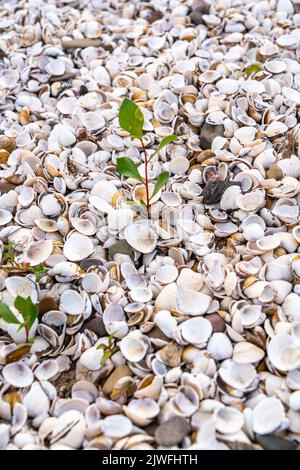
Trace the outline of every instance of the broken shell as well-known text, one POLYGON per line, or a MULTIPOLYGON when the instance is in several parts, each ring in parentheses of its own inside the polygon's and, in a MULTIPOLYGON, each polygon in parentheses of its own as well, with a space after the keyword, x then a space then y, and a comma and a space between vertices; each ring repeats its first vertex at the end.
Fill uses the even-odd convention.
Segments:
POLYGON ((238 363, 242 364, 253 363, 257 362, 263 359, 264 355, 264 351, 256 346, 256 345, 251 343, 245 342, 239 342, 234 346, 233 353, 233 360, 238 363))
POLYGON ((125 413, 133 422, 139 426, 146 426, 151 423, 151 422, 159 413, 160 409, 157 403, 153 400, 149 398, 140 398, 142 399, 137 399, 130 401, 129 405, 123 407, 125 413))
POLYGON ((211 298, 207 295, 200 292, 196 292, 189 289, 186 289, 182 287, 178 287, 176 294, 176 307, 178 311, 190 315, 200 315, 206 313, 209 307, 211 302, 211 298))

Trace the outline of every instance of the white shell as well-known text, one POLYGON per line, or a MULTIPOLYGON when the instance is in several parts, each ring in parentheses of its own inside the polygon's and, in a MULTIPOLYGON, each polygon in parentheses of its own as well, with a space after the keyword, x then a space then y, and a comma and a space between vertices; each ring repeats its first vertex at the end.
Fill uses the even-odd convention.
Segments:
POLYGON ((268 352, 268 357, 275 368, 282 371, 287 371, 291 370, 296 369, 300 366, 300 346, 298 342, 291 336, 287 334, 278 334, 273 337, 269 343, 267 348, 268 352))
POLYGON ((122 339, 120 343, 120 349, 127 360, 131 362, 138 362, 143 359, 147 352, 148 346, 139 330, 134 330, 122 339))
POLYGON ((86 236, 78 234, 79 235, 74 235, 67 239, 64 245, 63 251, 65 256, 70 261, 78 261, 82 260, 86 258, 92 254, 94 250, 94 246, 91 240, 86 236))
POLYGON ((39 264, 44 262, 51 254, 53 249, 53 245, 51 240, 47 240, 43 241, 40 241, 32 243, 29 246, 25 252, 24 258, 25 262, 29 263, 31 266, 35 266, 39 264))
POLYGON ((184 340, 188 343, 193 344, 200 347, 203 347, 210 337, 212 332, 212 327, 211 323, 207 320, 200 317, 196 317, 191 319, 187 320, 180 324, 179 328, 182 336, 184 340))
POLYGON ((111 416, 106 417, 103 421, 103 434, 108 437, 115 438, 120 438, 130 434, 132 428, 132 424, 130 420, 125 416, 116 414, 111 416))
POLYGON ((60 300, 60 309, 64 312, 71 315, 79 315, 83 313, 85 307, 85 303, 83 297, 76 291, 70 289, 66 289, 63 293, 60 300))
POLYGON ((148 221, 139 221, 131 224, 127 226, 124 233, 126 241, 136 250, 142 253, 149 253, 153 251, 156 245, 157 241, 157 236, 154 231, 151 227, 148 221))
POLYGON ((30 368, 24 364, 20 362, 16 363, 9 364, 4 367, 2 371, 3 376, 8 383, 18 388, 29 387, 33 381, 33 374, 30 368))
POLYGON ((213 359, 217 360, 218 361, 226 359, 232 357, 233 349, 232 345, 229 339, 225 334, 220 332, 215 332, 211 337, 208 343, 207 348, 213 359))
POLYGON ((254 408, 252 417, 253 423, 253 430, 258 434, 268 434, 273 432, 281 426, 285 419, 285 413, 284 408, 280 400, 276 398, 272 397, 268 397, 261 400, 254 408))

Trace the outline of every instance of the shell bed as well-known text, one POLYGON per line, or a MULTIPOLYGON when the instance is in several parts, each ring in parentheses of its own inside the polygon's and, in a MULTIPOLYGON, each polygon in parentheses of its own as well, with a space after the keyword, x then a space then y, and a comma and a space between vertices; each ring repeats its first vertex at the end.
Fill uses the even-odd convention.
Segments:
POLYGON ((13 306, 17 296, 30 297, 40 312, 29 331, 0 317, 0 449, 149 449, 297 449, 300 441, 300 129, 300 0, 131 0, 3 0, 0 9, 0 298, 21 322, 23 315, 13 306), (149 165, 150 190, 161 171, 169 171, 170 179, 151 201, 151 218, 147 218, 138 202, 145 189, 141 183, 120 175, 115 168, 118 156, 131 157, 145 177, 142 146, 119 127, 118 112, 124 97, 139 105, 144 115, 144 141, 149 156, 165 136, 175 134, 179 139, 158 152, 149 165))

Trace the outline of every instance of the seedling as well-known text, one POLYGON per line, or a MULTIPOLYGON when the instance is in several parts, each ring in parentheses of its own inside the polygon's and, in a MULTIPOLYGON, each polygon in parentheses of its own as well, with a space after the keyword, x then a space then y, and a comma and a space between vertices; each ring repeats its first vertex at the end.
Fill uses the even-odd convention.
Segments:
POLYGON ((33 273, 35 276, 37 284, 38 283, 43 275, 43 274, 47 273, 47 269, 44 264, 45 263, 40 263, 39 265, 35 266, 30 266, 27 268, 29 272, 33 273))
POLYGON ((44 263, 40 263, 40 264, 36 266, 32 266, 28 263, 17 263, 15 259, 15 252, 17 245, 15 242, 8 240, 6 244, 4 245, 7 265, 2 265, 3 268, 9 271, 13 269, 19 270, 25 272, 29 272, 34 274, 36 279, 37 284, 39 282, 43 274, 47 272, 47 268, 45 267, 44 263))
POLYGON ((253 63, 255 64, 249 65, 251 66, 246 67, 244 71, 247 77, 249 78, 250 76, 259 72, 262 70, 259 64, 253 63))
POLYGON ((16 244, 13 242, 9 240, 8 240, 6 245, 6 249, 7 261, 12 267, 15 267, 16 266, 15 257, 15 252, 16 244))
POLYGON ((118 350, 114 343, 114 336, 115 332, 108 336, 108 345, 107 345, 103 343, 97 346, 97 350, 102 349, 103 349, 103 355, 101 359, 101 365, 104 365, 109 358, 118 350))
POLYGON ((132 141, 136 138, 140 141, 144 155, 145 167, 145 178, 142 178, 137 167, 131 158, 127 157, 119 157, 117 160, 117 171, 122 175, 137 180, 144 184, 146 195, 146 200, 141 200, 140 203, 147 211, 148 218, 150 218, 150 203, 153 198, 168 181, 169 177, 169 172, 165 171, 161 173, 158 177, 151 195, 149 189, 149 182, 148 165, 157 153, 168 144, 177 140, 177 136, 173 135, 168 136, 163 139, 158 146, 157 150, 155 151, 148 158, 143 138, 143 133, 144 117, 140 108, 132 101, 126 98, 123 101, 120 108, 118 117, 120 127, 131 135, 132 141))
POLYGON ((24 298, 20 296, 17 296, 14 303, 14 307, 21 313, 23 318, 23 322, 20 321, 13 313, 10 309, 6 303, 0 303, 0 315, 6 323, 19 325, 19 330, 21 330, 24 326, 26 334, 26 343, 30 342, 29 341, 29 334, 30 330, 36 319, 39 313, 38 308, 32 301, 30 297, 24 298))

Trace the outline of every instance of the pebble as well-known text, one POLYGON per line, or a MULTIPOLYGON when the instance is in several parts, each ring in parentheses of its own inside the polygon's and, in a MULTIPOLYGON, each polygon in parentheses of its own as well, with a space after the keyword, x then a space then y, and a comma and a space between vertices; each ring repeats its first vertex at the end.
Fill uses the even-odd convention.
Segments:
POLYGON ((239 186, 239 183, 230 181, 208 181, 204 188, 202 193, 203 197, 203 203, 208 205, 217 203, 221 200, 222 196, 226 189, 230 187, 235 185, 239 186))
POLYGON ((209 314, 211 315, 206 315, 205 318, 210 321, 211 325, 212 324, 214 334, 216 332, 224 332, 226 328, 226 324, 224 320, 217 314, 209 314))
POLYGON ((155 438, 158 444, 165 447, 169 447, 180 443, 190 431, 190 425, 188 421, 184 418, 178 416, 173 418, 172 418, 162 424, 159 425, 155 432, 155 438))
POLYGON ((224 136, 225 127, 221 124, 215 125, 213 125, 206 122, 202 125, 200 132, 200 144, 202 149, 204 150, 211 149, 212 143, 215 138, 220 136, 224 136))

